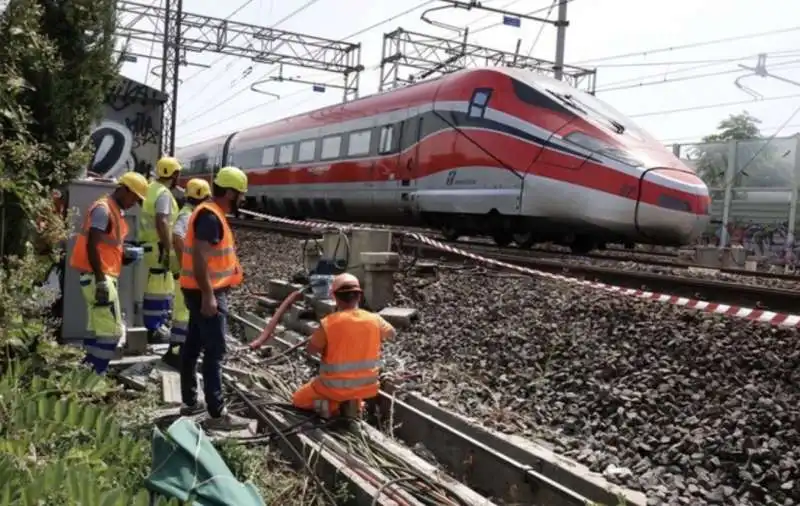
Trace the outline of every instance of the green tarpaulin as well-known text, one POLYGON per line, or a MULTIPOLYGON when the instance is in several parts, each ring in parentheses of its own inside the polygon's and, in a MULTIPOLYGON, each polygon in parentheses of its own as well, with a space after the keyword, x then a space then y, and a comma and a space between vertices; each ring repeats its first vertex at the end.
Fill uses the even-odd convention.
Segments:
POLYGON ((192 419, 181 418, 170 425, 165 436, 158 428, 154 428, 152 443, 152 472, 145 482, 149 490, 165 497, 188 501, 197 506, 266 506, 256 488, 250 483, 241 483, 233 475, 200 427, 192 419))

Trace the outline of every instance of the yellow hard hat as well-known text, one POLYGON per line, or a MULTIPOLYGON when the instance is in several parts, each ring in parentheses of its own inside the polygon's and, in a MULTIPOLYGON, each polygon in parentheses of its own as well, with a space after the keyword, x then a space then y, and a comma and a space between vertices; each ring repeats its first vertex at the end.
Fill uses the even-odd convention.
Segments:
POLYGON ((182 170, 181 164, 176 158, 172 157, 163 157, 159 159, 156 165, 156 173, 157 177, 162 178, 166 178, 171 177, 174 173, 182 170))
POLYGON ((198 199, 198 200, 203 199, 211 195, 211 191, 209 183, 206 180, 198 178, 192 178, 187 184, 185 191, 185 197, 189 198, 198 199))
POLYGON ((124 174, 117 180, 118 184, 127 188, 142 200, 144 200, 148 190, 149 184, 144 176, 136 172, 131 171, 124 174))
POLYGON ((331 291, 332 293, 357 292, 362 292, 358 278, 351 274, 347 273, 343 273, 335 277, 332 283, 331 291))
POLYGON ((247 193, 248 183, 247 175, 240 169, 232 166, 228 166, 220 169, 214 180, 214 184, 222 188, 226 188, 235 190, 241 193, 247 193))

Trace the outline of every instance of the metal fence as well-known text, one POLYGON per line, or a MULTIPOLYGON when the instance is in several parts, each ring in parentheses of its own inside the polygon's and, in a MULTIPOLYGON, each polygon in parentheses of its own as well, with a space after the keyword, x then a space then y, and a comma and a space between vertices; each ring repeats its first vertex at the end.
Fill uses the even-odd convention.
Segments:
POLYGON ((762 140, 733 141, 720 143, 672 144, 673 153, 695 169, 708 186, 712 196, 711 225, 700 241, 706 244, 742 246, 752 254, 765 257, 772 263, 797 265, 800 254, 800 248, 794 241, 797 219, 798 187, 800 183, 800 134, 791 137, 762 140))

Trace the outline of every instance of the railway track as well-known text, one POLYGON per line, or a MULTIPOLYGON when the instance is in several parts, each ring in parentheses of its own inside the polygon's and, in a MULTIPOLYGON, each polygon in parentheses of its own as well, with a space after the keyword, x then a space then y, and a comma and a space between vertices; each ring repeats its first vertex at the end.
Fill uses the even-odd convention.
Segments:
MULTIPOLYGON (((800 305, 800 291, 731 282, 620 269, 590 265, 566 264, 562 261, 533 257, 529 253, 471 242, 442 243, 447 245, 449 250, 444 250, 409 237, 403 237, 399 247, 406 253, 429 258, 463 259, 463 254, 459 253, 458 249, 480 256, 518 266, 641 291, 665 293, 673 296, 733 306, 740 306, 778 313, 795 313, 800 305)), ((322 231, 302 228, 298 226, 251 220, 235 220, 234 225, 295 235, 299 237, 318 237, 322 231)), ((748 276, 759 275, 749 271, 744 271, 748 276)))
MULTIPOLYGON (((254 353, 235 352, 233 359, 240 365, 224 367, 226 385, 245 406, 249 416, 258 420, 261 434, 267 433, 295 463, 319 475, 319 486, 334 487, 347 486, 352 501, 335 504, 381 505, 529 505, 574 506, 590 504, 643 506, 647 501, 643 494, 614 486, 577 464, 555 455, 545 447, 531 442, 520 444, 495 432, 480 427, 422 397, 403 391, 390 380, 383 379, 381 390, 364 420, 342 427, 302 424, 309 419, 281 408, 291 391, 279 377, 285 373, 269 374, 269 369, 281 359, 296 360, 286 353, 305 337, 281 326, 269 344, 279 352, 278 358, 257 358, 254 353), (312 454, 316 461, 312 467, 306 464, 312 454)), ((233 333, 250 340, 259 334, 267 322, 259 315, 249 314, 231 314, 233 333)), ((297 352, 300 362, 313 366, 318 365, 318 359, 297 352)))

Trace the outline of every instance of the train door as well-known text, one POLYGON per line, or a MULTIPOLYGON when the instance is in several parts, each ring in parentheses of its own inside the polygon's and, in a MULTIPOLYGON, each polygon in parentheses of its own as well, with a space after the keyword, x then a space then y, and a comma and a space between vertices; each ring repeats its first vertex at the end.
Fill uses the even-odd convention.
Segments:
POLYGON ((375 128, 377 144, 377 156, 373 169, 372 207, 375 217, 383 221, 392 221, 396 216, 399 203, 399 193, 397 189, 397 180, 403 176, 402 166, 400 162, 401 150, 401 137, 403 122, 406 116, 404 111, 391 114, 387 119, 375 128))
POLYGON ((407 117, 400 125, 400 136, 398 140, 398 148, 399 152, 396 181, 398 207, 403 215, 409 216, 418 214, 418 204, 416 196, 421 159, 420 144, 423 118, 418 108, 409 108, 407 117))

